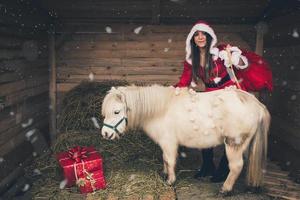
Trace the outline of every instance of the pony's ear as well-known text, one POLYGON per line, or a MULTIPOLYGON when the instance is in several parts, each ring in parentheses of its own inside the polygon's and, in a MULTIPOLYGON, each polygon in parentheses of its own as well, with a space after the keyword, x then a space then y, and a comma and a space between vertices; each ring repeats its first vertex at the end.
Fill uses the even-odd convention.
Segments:
POLYGON ((125 95, 123 93, 120 93, 116 94, 117 98, 120 99, 121 102, 125 102, 125 95))

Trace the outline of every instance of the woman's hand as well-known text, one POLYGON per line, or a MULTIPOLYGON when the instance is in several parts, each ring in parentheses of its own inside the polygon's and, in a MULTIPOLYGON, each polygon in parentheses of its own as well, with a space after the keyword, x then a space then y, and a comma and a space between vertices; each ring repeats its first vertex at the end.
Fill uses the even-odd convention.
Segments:
POLYGON ((237 68, 240 69, 244 69, 248 67, 248 61, 246 57, 242 55, 242 51, 237 47, 236 46, 232 46, 229 44, 224 48, 226 49, 219 52, 219 58, 220 56, 221 60, 224 60, 224 65, 227 67, 231 67, 231 65, 233 65, 237 68))

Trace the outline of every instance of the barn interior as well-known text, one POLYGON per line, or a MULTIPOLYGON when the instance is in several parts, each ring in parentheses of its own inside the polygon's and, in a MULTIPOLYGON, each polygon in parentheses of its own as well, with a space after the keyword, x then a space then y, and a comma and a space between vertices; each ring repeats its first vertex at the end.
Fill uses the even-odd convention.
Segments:
POLYGON ((216 32, 219 43, 228 43, 257 53, 265 58, 270 64, 273 74, 274 91, 270 93, 261 93, 260 98, 267 106, 272 116, 272 121, 269 139, 269 160, 276 164, 281 174, 276 178, 281 180, 278 189, 269 192, 278 198, 295 199, 300 198, 299 191, 288 193, 290 189, 282 189, 281 185, 291 184, 293 189, 299 188, 300 176, 300 72, 299 61, 300 41, 299 37, 300 23, 300 2, 296 0, 229 0, 225 1, 217 0, 71 0, 0 0, 0 7, 0 164, 0 193, 4 199, 12 198, 24 188, 26 181, 23 177, 27 167, 39 157, 51 153, 51 147, 64 130, 59 129, 59 117, 64 107, 63 101, 70 91, 83 82, 91 82, 124 81, 128 83, 173 85, 178 81, 183 69, 183 62, 185 55, 185 39, 192 25, 200 19, 209 22, 216 32), (292 180, 287 184, 286 179, 292 180))

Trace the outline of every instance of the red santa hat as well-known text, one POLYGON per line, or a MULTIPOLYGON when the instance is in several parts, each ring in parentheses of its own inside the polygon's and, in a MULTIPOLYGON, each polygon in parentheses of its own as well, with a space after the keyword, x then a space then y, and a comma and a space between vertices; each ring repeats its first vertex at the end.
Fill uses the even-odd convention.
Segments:
POLYGON ((215 33, 213 29, 204 21, 201 20, 197 22, 192 28, 186 39, 186 61, 190 64, 192 64, 191 55, 191 46, 190 42, 193 37, 194 33, 198 31, 202 31, 208 33, 212 38, 210 49, 210 53, 212 54, 214 59, 216 59, 218 55, 218 49, 214 47, 217 43, 217 38, 215 33))

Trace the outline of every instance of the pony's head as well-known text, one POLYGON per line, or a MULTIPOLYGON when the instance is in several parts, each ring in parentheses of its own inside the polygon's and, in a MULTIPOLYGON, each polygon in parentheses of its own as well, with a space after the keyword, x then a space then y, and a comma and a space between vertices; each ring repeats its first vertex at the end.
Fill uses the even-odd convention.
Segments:
POLYGON ((104 118, 103 125, 101 132, 102 136, 106 139, 110 139, 112 140, 120 137, 120 135, 124 134, 125 131, 127 126, 127 106, 125 96, 125 94, 119 90, 113 87, 111 89, 105 97, 103 101, 102 108, 102 114, 104 118))

